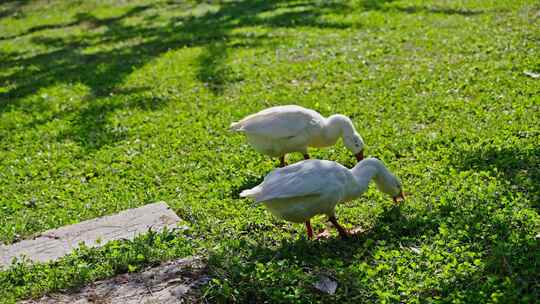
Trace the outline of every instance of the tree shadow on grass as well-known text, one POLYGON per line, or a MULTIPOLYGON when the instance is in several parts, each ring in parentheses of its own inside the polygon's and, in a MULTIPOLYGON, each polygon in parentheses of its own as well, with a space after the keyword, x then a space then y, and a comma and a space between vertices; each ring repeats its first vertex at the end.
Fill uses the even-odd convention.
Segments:
MULTIPOLYGON (((73 21, 65 23, 37 25, 22 33, 2 39, 9 40, 26 35, 32 35, 31 42, 48 50, 37 54, 23 53, 1 54, 0 68, 13 72, 0 76, 0 83, 7 84, 0 93, 0 114, 15 109, 27 107, 28 102, 21 102, 27 97, 33 95, 42 89, 53 85, 79 83, 89 88, 89 97, 106 98, 121 86, 126 77, 155 58, 170 50, 185 47, 201 47, 201 52, 196 61, 196 77, 212 94, 221 95, 228 85, 243 80, 243 76, 225 63, 235 50, 277 44, 276 39, 266 34, 248 35, 237 30, 256 27, 285 29, 299 27, 339 30, 349 27, 349 23, 326 20, 324 16, 331 14, 345 14, 351 10, 350 3, 338 1, 233 1, 220 3, 219 7, 199 15, 186 15, 171 17, 163 23, 153 23, 160 10, 178 10, 188 4, 169 2, 128 7, 124 13, 106 18, 99 18, 88 12, 81 12, 75 15, 73 21), (84 27, 86 31, 61 37, 54 37, 41 33, 46 30, 60 30, 75 26, 84 27), (146 22, 130 23, 124 21, 133 17, 142 18, 146 22)), ((93 142, 85 136, 96 132, 79 132, 85 129, 92 129, 91 122, 96 117, 92 113, 117 111, 123 106, 112 101, 115 106, 106 106, 100 101, 87 99, 88 104, 96 102, 102 105, 91 105, 79 111, 78 115, 90 115, 75 120, 74 132, 80 135, 80 142, 93 142)), ((363 0, 355 4, 358 10, 384 10, 390 1, 363 0)), ((105 131, 105 125, 97 122, 94 130, 105 131)), ((26 1, 15 1, 17 5, 23 6, 26 1)), ((34 128, 37 122, 27 124, 34 128)), ((91 149, 100 149, 99 143, 91 149)), ((103 141, 110 144, 114 141, 103 141)))
MULTIPOLYGON (((0 19, 7 17, 14 16, 18 16, 21 12, 22 7, 29 3, 31 1, 27 0, 3 0, 1 4, 0 5, 0 19)), ((1 41, 3 39, 1 38, 0 38, 1 41)))
POLYGON ((396 10, 400 12, 411 14, 423 13, 440 14, 451 15, 472 16, 482 14, 486 12, 483 10, 472 10, 464 8, 455 8, 438 5, 412 5, 408 6, 394 5, 389 5, 396 0, 364 0, 359 2, 358 1, 358 5, 364 9, 370 10, 389 11, 396 10))
MULTIPOLYGON (((426 229, 432 229, 436 228, 436 224, 430 222, 430 224, 418 218, 410 219, 404 216, 399 206, 393 206, 384 210, 382 214, 377 218, 373 227, 355 235, 347 239, 342 239, 337 236, 324 240, 307 240, 303 238, 299 239, 284 240, 278 248, 271 248, 256 245, 251 248, 251 256, 262 261, 266 259, 271 260, 291 257, 299 254, 304 255, 308 258, 315 258, 315 262, 327 258, 341 258, 344 260, 349 260, 353 259, 356 253, 355 249, 365 246, 365 240, 400 239, 398 238, 409 239, 416 236, 426 229)), ((331 227, 335 231, 335 228, 331 227)))
POLYGON ((199 68, 197 72, 197 78, 209 89, 216 94, 222 94, 225 87, 228 83, 239 81, 243 79, 241 76, 235 77, 231 69, 222 62, 228 57, 227 48, 223 42, 217 42, 208 45, 203 53, 198 57, 199 64, 199 68))
POLYGON ((8 36, 4 36, 0 37, 0 41, 13 39, 32 34, 40 31, 58 29, 62 29, 74 26, 78 26, 83 25, 88 28, 91 29, 97 28, 101 26, 106 26, 110 25, 113 26, 117 23, 123 19, 139 14, 153 7, 154 6, 148 5, 141 6, 137 6, 125 13, 119 16, 100 19, 88 13, 79 13, 75 15, 75 20, 71 22, 66 23, 52 24, 48 24, 40 25, 32 27, 24 32, 16 35, 8 36))
MULTIPOLYGON (((233 49, 256 47, 274 42, 268 35, 241 35, 232 31, 251 26, 276 27, 311 27, 341 29, 346 28, 348 24, 327 22, 321 19, 324 14, 346 10, 346 5, 335 2, 303 3, 302 7, 288 8, 289 3, 280 1, 235 1, 223 3, 216 12, 208 12, 200 16, 186 16, 170 18, 167 23, 156 26, 150 23, 126 24, 125 19, 131 17, 152 17, 152 11, 158 7, 153 5, 134 6, 121 15, 101 19, 87 12, 76 14, 74 21, 61 24, 38 25, 16 36, 3 38, 10 39, 32 34, 32 43, 46 47, 49 51, 29 56, 25 54, 3 54, 0 67, 15 71, 0 77, 0 83, 8 83, 7 90, 0 91, 0 113, 26 107, 27 103, 22 100, 51 85, 79 83, 89 88, 88 103, 93 103, 79 111, 80 118, 74 120, 74 133, 79 134, 81 143, 95 142, 91 149, 99 149, 101 142, 110 144, 114 141, 95 141, 87 137, 99 136, 98 132, 106 132, 102 116, 124 107, 115 101, 105 102, 96 99, 107 99, 132 72, 170 49, 185 47, 203 47, 197 62, 198 68, 196 77, 214 94, 220 95, 228 84, 242 80, 242 75, 236 73, 224 63, 233 49), (57 37, 39 35, 44 30, 60 29, 79 25, 87 29, 86 33, 57 37), (260 17, 260 13, 267 13, 267 17, 260 17), (132 41, 128 46, 125 41, 132 41)), ((48 121, 41 120, 25 125, 31 127, 48 121)))
MULTIPOLYGON (((329 261, 334 261, 342 267, 357 262, 361 259, 369 263, 373 261, 372 252, 375 248, 377 240, 407 238, 407 243, 410 237, 415 235, 417 230, 407 228, 412 228, 417 224, 409 222, 403 215, 397 206, 384 211, 371 229, 345 240, 336 236, 326 240, 308 240, 302 236, 300 239, 282 239, 277 246, 270 246, 260 243, 265 238, 263 231, 274 229, 257 223, 247 224, 242 227, 248 231, 239 233, 256 241, 240 241, 230 245, 222 251, 211 251, 209 259, 212 271, 217 279, 226 279, 229 285, 242 293, 238 294, 240 302, 268 302, 266 290, 283 289, 298 286, 288 286, 287 278, 296 276, 292 271, 287 277, 283 274, 273 273, 266 278, 254 276, 256 265, 264 265, 272 270, 277 265, 288 265, 293 269, 298 267, 309 273, 321 271, 334 271, 334 269, 327 269, 329 261), (285 281, 276 280, 276 277, 286 277, 285 281), (405 229, 403 230, 396 229, 397 225, 405 229), (359 252, 364 252, 360 258, 359 252)), ((349 288, 354 284, 349 276, 345 281, 338 277, 338 285, 341 290, 349 288)), ((278 267, 278 271, 290 271, 278 267)), ((301 285, 302 281, 295 284, 301 285)))
MULTIPOLYGON (((490 228, 495 232, 490 241, 486 241, 487 237, 478 240, 479 244, 485 242, 487 250, 486 263, 486 277, 492 276, 502 282, 509 277, 513 278, 516 287, 516 291, 529 294, 538 294, 540 283, 536 274, 540 271, 540 261, 535 253, 539 252, 540 246, 537 237, 531 234, 536 228, 528 226, 530 218, 526 213, 540 211, 540 147, 522 142, 523 145, 509 148, 481 147, 471 150, 456 151, 452 164, 461 171, 489 172, 500 181, 501 188, 497 191, 496 196, 487 201, 476 202, 475 212, 464 214, 461 220, 462 226, 484 225, 490 228), (528 203, 529 211, 523 207, 502 205, 499 196, 509 196, 513 200, 528 203), (515 193, 523 195, 521 199, 515 193), (500 213, 495 217, 494 212, 500 213)), ((470 236, 480 234, 477 228, 470 228, 470 236)), ((445 214, 451 214, 451 209, 445 214)))
POLYGON ((395 9, 401 12, 412 14, 421 13, 428 13, 439 14, 452 15, 471 16, 480 15, 486 12, 482 10, 472 10, 461 8, 453 8, 437 6, 406 6, 404 7, 396 6, 391 9, 395 9))
POLYGON ((73 122, 74 127, 67 132, 63 134, 62 138, 76 138, 80 140, 80 144, 88 151, 96 150, 106 145, 126 139, 128 130, 123 124, 111 125, 107 120, 109 114, 118 110, 133 109, 137 109, 145 111, 155 111, 161 108, 167 104, 168 100, 159 96, 154 96, 148 97, 144 94, 137 94, 136 92, 145 90, 145 88, 138 88, 125 91, 115 91, 114 96, 122 96, 120 95, 131 96, 127 101, 125 98, 103 98, 95 100, 79 111, 73 122))
MULTIPOLYGON (((418 263, 424 263, 432 253, 421 248, 423 244, 428 248, 434 248, 435 254, 446 253, 451 254, 460 247, 480 254, 483 266, 475 272, 459 272, 455 269, 456 273, 449 278, 420 290, 420 297, 431 297, 435 295, 444 298, 456 293, 465 294, 468 299, 477 299, 480 291, 491 293, 502 286, 506 288, 503 292, 511 293, 515 299, 525 295, 535 295, 538 291, 538 281, 537 274, 540 269, 540 263, 535 257, 540 247, 539 243, 531 236, 530 225, 526 218, 513 217, 510 213, 506 217, 494 216, 494 207, 500 205, 496 197, 477 198, 473 193, 458 202, 453 202, 410 213, 412 209, 393 206, 385 209, 375 220, 373 226, 365 232, 347 240, 342 240, 337 237, 322 241, 308 241, 304 239, 283 239, 275 245, 269 245, 268 234, 271 228, 264 225, 258 230, 252 231, 254 225, 245 225, 246 231, 239 234, 256 240, 236 243, 222 251, 211 252, 210 258, 217 278, 226 278, 231 286, 243 292, 246 299, 253 297, 261 301, 268 300, 265 290, 288 288, 289 283, 254 276, 254 268, 260 264, 265 265, 270 264, 274 268, 283 263, 292 269, 299 268, 308 273, 323 271, 336 271, 340 292, 353 293, 356 297, 361 284, 350 271, 359 264, 365 264, 375 268, 381 263, 376 257, 376 253, 382 246, 387 251, 400 251, 406 254, 420 255, 418 263), (340 265, 337 270, 327 265, 340 265), (449 232, 441 232, 441 226, 449 232)), ((363 291, 370 293, 374 291, 369 289, 363 291)), ((456 257, 465 258, 459 253, 456 257)))
MULTIPOLYGON (((0 96, 3 100, 18 99, 35 92, 41 87, 58 82, 67 82, 78 80, 89 86, 94 94, 100 96, 119 84, 134 67, 138 67, 167 50, 180 47, 204 46, 205 50, 199 59, 200 71, 200 79, 207 80, 212 78, 216 87, 220 87, 224 79, 218 75, 223 69, 211 67, 219 66, 226 57, 228 46, 227 42, 233 38, 245 40, 242 47, 257 47, 259 37, 245 37, 230 33, 232 30, 250 26, 262 26, 279 27, 300 26, 334 28, 344 28, 348 25, 331 23, 318 20, 323 14, 331 10, 344 9, 344 5, 311 5, 292 16, 287 11, 266 18, 256 17, 261 12, 272 12, 279 8, 278 2, 256 1, 225 2, 216 13, 209 12, 199 17, 191 16, 172 18, 168 24, 160 27, 126 25, 121 21, 126 18, 142 14, 153 6, 136 6, 120 16, 101 19, 87 13, 80 13, 75 16, 75 21, 64 24, 53 24, 34 27, 19 36, 37 32, 47 29, 59 29, 72 26, 83 25, 90 29, 105 27, 106 31, 95 34, 91 33, 85 37, 71 36, 63 38, 34 37, 34 42, 56 50, 27 58, 10 60, 2 64, 6 67, 35 65, 35 71, 22 71, 0 78, 0 81, 10 81, 20 85, 0 96), (118 43, 135 38, 144 38, 144 41, 128 47, 122 47, 86 54, 81 51, 88 47, 96 47, 106 43, 118 43), (37 80, 28 80, 37 76, 37 80)), ((7 105, 4 101, 0 109, 7 105)), ((261 39, 269 40, 269 36, 261 39)))
POLYGON ((528 149, 516 147, 514 148, 481 148, 470 151, 461 151, 455 154, 456 158, 453 162, 459 170, 490 171, 502 181, 507 183, 508 187, 507 191, 514 192, 520 192, 533 203, 533 207, 538 210, 540 206, 540 146, 535 146, 534 148, 528 149))

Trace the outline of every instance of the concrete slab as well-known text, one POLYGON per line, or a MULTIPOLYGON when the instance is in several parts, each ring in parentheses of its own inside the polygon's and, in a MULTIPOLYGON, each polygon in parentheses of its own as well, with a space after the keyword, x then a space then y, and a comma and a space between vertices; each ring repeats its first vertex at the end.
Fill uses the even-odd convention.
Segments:
POLYGON ((101 246, 112 240, 125 239, 132 239, 137 235, 147 232, 150 228, 154 231, 160 231, 166 227, 170 229, 175 228, 180 221, 179 217, 173 212, 165 202, 152 203, 139 208, 126 210, 117 214, 94 219, 71 225, 43 232, 36 239, 26 240, 9 245, 0 245, 0 267, 9 266, 14 258, 28 257, 32 262, 46 262, 55 260, 73 251, 82 242, 89 247, 96 247, 101 246))
POLYGON ((130 273, 122 274, 112 278, 92 283, 82 288, 64 293, 57 293, 44 296, 38 299, 32 299, 18 302, 20 304, 73 304, 112 303, 134 304, 145 303, 173 304, 182 303, 193 303, 200 302, 200 286, 207 283, 212 278, 208 277, 206 264, 200 257, 190 257, 164 263, 156 267, 148 268, 139 273, 130 273))

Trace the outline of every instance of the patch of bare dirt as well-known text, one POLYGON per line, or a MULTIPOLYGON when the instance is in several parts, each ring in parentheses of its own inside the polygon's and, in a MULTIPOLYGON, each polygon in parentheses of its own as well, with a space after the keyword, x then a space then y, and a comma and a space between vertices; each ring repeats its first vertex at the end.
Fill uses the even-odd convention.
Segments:
POLYGON ((208 282, 210 278, 207 273, 206 263, 196 256, 167 262, 155 267, 148 268, 142 272, 122 274, 112 278, 92 283, 76 291, 46 295, 39 299, 24 300, 18 303, 25 304, 50 304, 54 303, 93 304, 125 303, 130 304, 152 304, 193 303, 200 302, 200 287, 208 282))

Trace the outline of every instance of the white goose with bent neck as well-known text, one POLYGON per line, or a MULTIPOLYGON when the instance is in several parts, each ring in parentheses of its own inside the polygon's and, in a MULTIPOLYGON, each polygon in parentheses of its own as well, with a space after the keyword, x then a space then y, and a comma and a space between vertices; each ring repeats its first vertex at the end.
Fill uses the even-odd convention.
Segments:
POLYGON ((344 144, 356 157, 359 162, 363 157, 364 141, 355 129, 353 123, 348 117, 338 114, 325 118, 316 111, 295 105, 286 105, 269 108, 248 116, 238 122, 232 123, 229 129, 246 134, 249 143, 260 153, 274 157, 279 157, 281 161, 281 166, 285 166, 285 154, 293 152, 302 152, 305 159, 309 158, 307 147, 327 147, 335 144, 339 138, 343 138, 344 144))
POLYGON ((403 198, 402 188, 400 180, 387 169, 381 161, 375 158, 361 160, 352 170, 347 168, 335 162, 323 160, 305 160, 284 168, 275 169, 267 175, 262 183, 251 189, 243 191, 239 196, 254 198, 257 203, 262 203, 274 216, 287 221, 299 223, 305 222, 309 239, 313 237, 310 221, 312 217, 320 214, 327 215, 342 237, 346 237, 349 233, 339 225, 335 217, 335 206, 339 203, 346 202, 357 198, 367 190, 371 179, 375 182, 379 190, 393 197, 395 202, 403 198))

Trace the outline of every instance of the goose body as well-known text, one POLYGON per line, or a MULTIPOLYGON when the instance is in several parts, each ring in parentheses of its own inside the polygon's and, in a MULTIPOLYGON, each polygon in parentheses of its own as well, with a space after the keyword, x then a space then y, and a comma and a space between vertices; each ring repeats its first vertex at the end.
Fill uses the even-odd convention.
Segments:
POLYGON ((335 208, 337 204, 349 201, 358 197, 367 190, 370 181, 374 180, 380 190, 395 198, 402 197, 401 182, 384 165, 379 159, 370 158, 361 161, 351 170, 333 161, 321 160, 305 160, 283 168, 275 169, 267 175, 262 183, 251 189, 243 191, 239 196, 254 198, 257 203, 262 203, 274 216, 287 221, 299 223, 305 222, 308 230, 308 237, 312 237, 310 219, 317 215, 326 215, 342 235, 347 233, 338 223, 335 217, 335 208))
POLYGON ((328 118, 324 117, 316 111, 295 105, 286 105, 269 108, 248 116, 241 120, 230 125, 231 130, 244 133, 248 141, 256 151, 269 156, 282 158, 282 166, 285 166, 284 157, 287 153, 300 152, 304 154, 305 158, 309 158, 307 147, 327 147, 335 144, 338 139, 342 137, 347 148, 353 152, 359 160, 363 157, 364 142, 361 137, 356 131, 350 119, 342 115, 333 115, 328 118))

